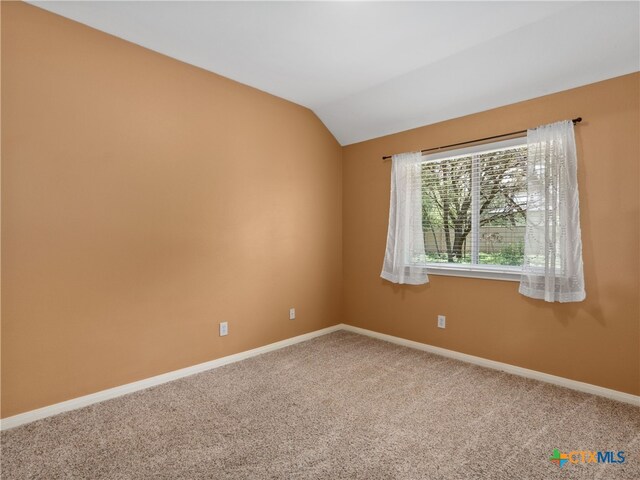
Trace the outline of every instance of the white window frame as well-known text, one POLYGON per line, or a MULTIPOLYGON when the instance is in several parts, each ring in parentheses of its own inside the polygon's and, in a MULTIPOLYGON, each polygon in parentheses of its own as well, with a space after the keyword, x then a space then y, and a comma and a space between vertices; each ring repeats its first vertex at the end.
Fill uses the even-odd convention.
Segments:
MULTIPOLYGON (((477 224, 476 228, 472 228, 471 236, 472 250, 472 257, 475 256, 476 264, 424 263, 428 274, 510 281, 521 281, 522 267, 498 265, 477 265, 477 259, 478 252, 474 245, 479 245, 479 229, 477 224)), ((527 146, 527 137, 517 137, 507 140, 482 144, 464 148, 439 152, 423 156, 421 164, 447 159, 472 156, 472 175, 477 178, 480 173, 477 162, 477 155, 515 147, 527 146)), ((479 189, 474 189, 472 196, 472 222, 479 222, 479 189)))

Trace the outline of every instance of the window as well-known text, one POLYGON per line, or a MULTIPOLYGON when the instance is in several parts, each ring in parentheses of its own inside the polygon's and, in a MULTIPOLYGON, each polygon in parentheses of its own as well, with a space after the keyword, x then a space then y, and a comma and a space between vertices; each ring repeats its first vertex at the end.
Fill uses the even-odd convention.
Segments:
POLYGON ((389 218, 386 246, 381 276, 385 280, 398 284, 422 285, 429 282, 429 273, 520 281, 519 292, 526 296, 551 302, 577 302, 585 298, 581 240, 576 147, 572 120, 565 120, 527 130, 527 137, 424 156, 418 151, 392 155, 389 218))
POLYGON ((506 141, 425 156, 420 164, 422 208, 422 231, 424 238, 424 253, 413 257, 413 262, 427 266, 430 273, 469 275, 493 278, 518 279, 523 263, 527 197, 527 150, 526 139, 520 138, 506 141))

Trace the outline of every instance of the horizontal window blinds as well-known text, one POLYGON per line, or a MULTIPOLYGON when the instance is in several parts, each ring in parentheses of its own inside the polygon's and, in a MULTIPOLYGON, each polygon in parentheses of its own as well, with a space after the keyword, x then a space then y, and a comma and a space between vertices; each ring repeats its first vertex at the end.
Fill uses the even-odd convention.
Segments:
POLYGON ((466 154, 441 158, 429 159, 421 163, 420 189, 422 198, 422 232, 425 246, 423 254, 416 256, 415 261, 430 264, 500 265, 509 268, 521 266, 523 260, 527 194, 527 145, 518 144, 495 149, 487 146, 482 150, 466 154))

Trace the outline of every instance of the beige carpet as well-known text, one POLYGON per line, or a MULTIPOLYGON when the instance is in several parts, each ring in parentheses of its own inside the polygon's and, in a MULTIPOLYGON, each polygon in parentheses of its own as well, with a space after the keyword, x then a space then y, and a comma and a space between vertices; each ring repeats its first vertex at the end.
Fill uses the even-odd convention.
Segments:
POLYGON ((542 479, 563 478, 640 479, 640 409, 631 406, 486 369, 345 332, 338 332, 301 344, 164 385, 20 427, 2 433, 2 479, 200 479, 542 479), (548 460, 554 448, 567 453, 572 450, 625 450, 626 462, 622 464, 566 464, 562 469, 548 460))

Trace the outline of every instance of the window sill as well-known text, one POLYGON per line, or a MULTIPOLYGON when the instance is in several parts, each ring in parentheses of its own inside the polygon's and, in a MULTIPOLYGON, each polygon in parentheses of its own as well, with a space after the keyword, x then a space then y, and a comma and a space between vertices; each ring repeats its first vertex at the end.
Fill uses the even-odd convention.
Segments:
POLYGON ((522 274, 521 269, 517 268, 509 269, 505 269, 486 267, 476 267, 466 266, 464 267, 454 266, 426 265, 428 275, 439 275, 486 279, 494 280, 511 281, 519 282, 522 274))

